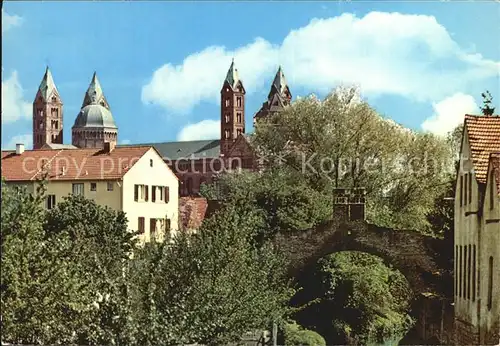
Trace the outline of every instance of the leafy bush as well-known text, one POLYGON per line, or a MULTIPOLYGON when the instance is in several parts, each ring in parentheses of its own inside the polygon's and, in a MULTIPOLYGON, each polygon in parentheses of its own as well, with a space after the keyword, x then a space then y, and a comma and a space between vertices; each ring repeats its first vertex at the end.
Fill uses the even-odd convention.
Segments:
POLYGON ((285 345, 290 346, 326 346, 326 343, 323 337, 315 331, 304 329, 296 323, 294 322, 289 324, 285 324, 283 333, 285 345))

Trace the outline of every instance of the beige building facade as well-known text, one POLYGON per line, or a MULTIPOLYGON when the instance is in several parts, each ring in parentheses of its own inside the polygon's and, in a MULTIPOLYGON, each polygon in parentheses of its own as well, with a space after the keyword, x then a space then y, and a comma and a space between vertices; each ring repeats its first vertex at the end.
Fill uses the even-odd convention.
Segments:
POLYGON ((461 345, 470 344, 498 344, 500 336, 500 170, 498 162, 500 158, 500 116, 476 116, 466 115, 465 119, 459 167, 456 181, 454 213, 454 241, 455 245, 454 254, 454 289, 455 329, 456 343, 461 345))
POLYGON ((154 148, 145 146, 111 147, 104 149, 56 149, 24 151, 20 145, 15 151, 2 151, 2 177, 10 184, 26 185, 30 192, 35 193, 36 185, 44 175, 47 180, 47 187, 45 205, 47 209, 53 208, 70 194, 80 195, 93 200, 100 205, 107 206, 115 210, 125 212, 128 220, 128 228, 132 231, 139 231, 139 238, 143 243, 154 239, 161 241, 168 235, 173 235, 178 228, 178 179, 154 148))

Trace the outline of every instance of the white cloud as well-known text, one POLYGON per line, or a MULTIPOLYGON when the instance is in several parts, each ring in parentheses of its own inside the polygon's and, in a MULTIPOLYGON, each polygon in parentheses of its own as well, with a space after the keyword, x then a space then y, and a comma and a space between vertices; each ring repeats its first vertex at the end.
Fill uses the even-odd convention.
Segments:
POLYGON ((215 139, 220 138, 220 121, 206 119, 194 124, 189 124, 180 130, 177 137, 177 141, 190 141, 194 140, 215 139))
POLYGON ((479 107, 472 96, 461 93, 457 93, 453 95, 433 104, 434 114, 422 123, 422 129, 439 135, 445 135, 463 122, 465 114, 477 114, 479 107))
POLYGON ((23 23, 23 18, 17 15, 10 15, 2 9, 2 34, 7 31, 13 27, 19 26, 23 23))
POLYGON ((23 89, 18 79, 17 71, 13 71, 10 77, 6 81, 2 81, 1 99, 2 103, 1 109, 2 113, 2 122, 7 123, 14 122, 20 119, 31 119, 32 115, 32 105, 24 100, 23 95, 23 89))
POLYGON ((32 134, 25 134, 21 135, 17 135, 12 137, 9 141, 6 147, 6 149, 15 149, 17 144, 19 143, 24 144, 26 150, 31 149, 32 149, 32 134))
POLYGON ((223 79, 233 56, 248 94, 265 89, 266 94, 269 86, 262 83, 272 78, 278 63, 282 64, 292 89, 298 87, 304 87, 316 92, 327 92, 340 83, 359 84, 364 94, 394 94, 420 101, 436 101, 464 89, 472 81, 499 75, 500 63, 485 59, 480 55, 467 53, 451 37, 447 31, 433 16, 392 13, 372 12, 361 18, 349 13, 326 19, 314 19, 306 26, 290 31, 280 45, 273 45, 261 37, 233 51, 220 46, 212 46, 189 56, 179 65, 167 63, 154 72, 150 81, 142 90, 142 102, 157 104, 175 113, 187 113, 200 101, 218 102, 223 79))
POLYGON ((120 144, 125 145, 127 145, 131 143, 131 140, 127 139, 124 139, 120 141, 120 144))

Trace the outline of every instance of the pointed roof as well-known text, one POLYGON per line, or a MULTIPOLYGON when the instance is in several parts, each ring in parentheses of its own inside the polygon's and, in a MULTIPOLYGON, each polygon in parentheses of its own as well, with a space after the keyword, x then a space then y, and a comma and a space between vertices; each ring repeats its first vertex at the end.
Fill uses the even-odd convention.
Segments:
POLYGON ((58 96, 58 92, 50 70, 48 66, 47 65, 45 73, 39 87, 39 92, 42 97, 43 97, 44 101, 48 101, 49 96, 55 91, 58 96))
POLYGON ((226 82, 234 89, 239 81, 240 81, 238 73, 238 71, 235 67, 234 60, 234 58, 233 58, 225 79, 226 82))
POLYGON ((273 82, 273 86, 282 94, 286 89, 288 87, 286 79, 283 71, 281 65, 280 65, 276 74, 273 82))
POLYGON ((99 104, 109 110, 111 110, 108 103, 103 93, 103 91, 97 76, 96 72, 94 72, 91 82, 85 94, 83 103, 81 109, 91 104, 99 104))

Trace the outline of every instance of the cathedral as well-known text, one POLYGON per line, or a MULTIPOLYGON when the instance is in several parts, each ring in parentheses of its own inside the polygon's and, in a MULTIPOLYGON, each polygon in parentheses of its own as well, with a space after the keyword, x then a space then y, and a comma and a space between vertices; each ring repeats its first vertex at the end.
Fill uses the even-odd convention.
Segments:
MULTIPOLYGON (((198 196, 201 184, 213 182, 225 168, 256 170, 258 164, 245 130, 245 87, 239 76, 233 59, 221 87, 220 138, 209 140, 131 144, 135 146, 140 145, 153 145, 180 180, 179 191, 180 196, 198 196)), ((100 83, 95 72, 85 94, 81 108, 76 118, 71 131, 72 136, 71 145, 63 143, 63 103, 49 68, 47 68, 33 103, 33 149, 65 149, 88 148, 113 148, 117 145, 118 129, 100 83)), ((253 117, 253 122, 280 111, 290 104, 292 96, 281 67, 279 67, 271 86, 267 99, 253 117)))

